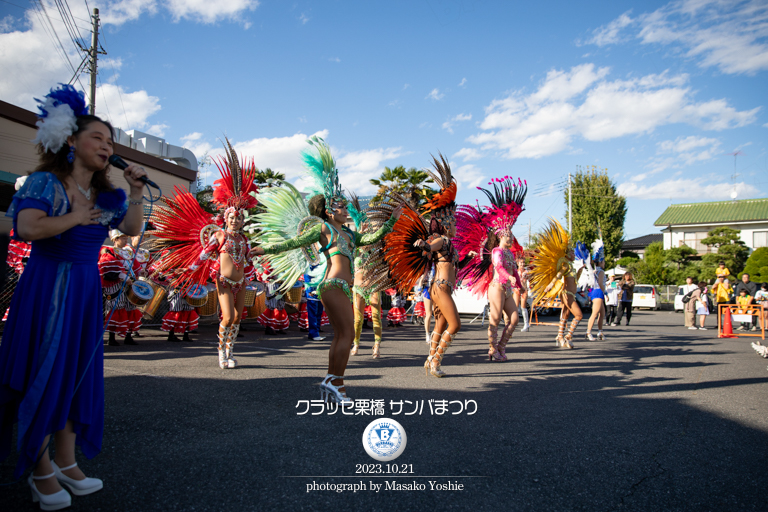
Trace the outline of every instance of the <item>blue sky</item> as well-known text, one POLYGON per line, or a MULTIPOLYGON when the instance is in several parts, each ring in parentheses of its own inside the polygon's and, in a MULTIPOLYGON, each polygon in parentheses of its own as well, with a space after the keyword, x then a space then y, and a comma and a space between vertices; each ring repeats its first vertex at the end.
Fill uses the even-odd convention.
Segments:
MULTIPOLYGON (((218 153, 225 134, 245 156, 254 156, 257 165, 283 171, 294 182, 301 173, 300 152, 308 135, 320 133, 334 149, 344 186, 364 196, 374 190, 368 181, 387 166, 425 167, 438 150, 448 157, 460 184, 459 203, 482 199, 475 187, 494 177, 519 176, 530 184, 527 208, 519 220, 521 236, 530 222, 536 232, 550 215, 563 221, 564 207, 561 190, 569 171, 592 165, 605 169, 628 199, 627 239, 659 231, 652 224, 668 204, 727 199, 735 189, 738 199, 765 197, 768 192, 768 110, 768 5, 765 1, 605 2, 486 2, 466 0, 418 0, 406 2, 281 2, 245 0, 119 0, 88 3, 100 8, 107 54, 101 61, 96 110, 122 129, 136 129, 162 136, 170 143, 188 147, 198 155, 218 153), (734 152, 739 150, 734 180, 734 152)), ((54 4, 44 1, 50 25, 41 9, 23 0, 0 1, 0 99, 34 110, 33 97, 73 75, 63 53, 77 66, 81 60, 54 4), (55 29, 64 49, 56 49, 51 30, 55 29)), ((68 1, 83 36, 89 38, 86 2, 68 1)))

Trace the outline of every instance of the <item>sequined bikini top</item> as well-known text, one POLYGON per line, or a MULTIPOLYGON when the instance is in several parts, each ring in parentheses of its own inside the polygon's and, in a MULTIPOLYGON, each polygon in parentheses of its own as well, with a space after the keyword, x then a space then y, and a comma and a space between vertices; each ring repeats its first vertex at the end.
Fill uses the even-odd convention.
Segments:
POLYGON ((335 255, 341 255, 347 257, 350 263, 350 269, 353 275, 354 274, 355 264, 355 247, 356 249, 354 234, 346 226, 342 228, 347 236, 349 237, 349 241, 343 237, 335 227, 328 223, 325 223, 328 227, 331 233, 330 239, 327 245, 323 248, 321 252, 329 251, 328 256, 329 259, 335 255), (335 241, 336 247, 331 250, 331 247, 335 241))
POLYGON ((242 235, 238 233, 231 233, 225 230, 225 240, 219 249, 219 254, 226 252, 230 256, 234 263, 236 268, 239 269, 243 266, 248 248, 248 243, 246 238, 242 235))

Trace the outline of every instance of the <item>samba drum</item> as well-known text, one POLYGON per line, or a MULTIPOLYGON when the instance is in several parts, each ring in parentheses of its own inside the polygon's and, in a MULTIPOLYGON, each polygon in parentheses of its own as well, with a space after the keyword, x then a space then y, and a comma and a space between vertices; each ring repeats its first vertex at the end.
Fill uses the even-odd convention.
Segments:
POLYGON ((185 299, 188 304, 193 307, 201 307, 205 305, 208 300, 208 289, 203 286, 197 285, 191 287, 186 294, 185 299))
POLYGON ((136 306, 143 306, 152 300, 154 293, 154 289, 145 278, 140 278, 139 280, 135 281, 128 286, 127 295, 127 299, 136 306))
POLYGON ((208 293, 207 296, 208 298, 204 305, 199 308, 198 312, 200 316, 210 316, 218 314, 218 297, 215 285, 209 283, 206 287, 208 293))
POLYGON ((291 304, 296 304, 300 303, 303 293, 304 285, 300 282, 298 282, 284 294, 284 301, 291 304))
POLYGON ((266 296, 264 284, 256 282, 251 285, 255 290, 253 298, 253 303, 247 310, 246 318, 251 319, 255 319, 262 315, 266 309, 266 296))
MULTIPOLYGON (((155 316, 160 305, 167 295, 167 290, 162 286, 150 280, 145 281, 153 288, 154 294, 153 298, 142 308, 143 316, 146 320, 150 320, 155 316)), ((146 279, 141 277, 140 280, 144 281, 146 279)))
POLYGON ((253 282, 255 283, 248 284, 245 289, 245 299, 244 306, 248 308, 253 306, 257 295, 263 294, 265 290, 263 284, 257 282, 253 282))

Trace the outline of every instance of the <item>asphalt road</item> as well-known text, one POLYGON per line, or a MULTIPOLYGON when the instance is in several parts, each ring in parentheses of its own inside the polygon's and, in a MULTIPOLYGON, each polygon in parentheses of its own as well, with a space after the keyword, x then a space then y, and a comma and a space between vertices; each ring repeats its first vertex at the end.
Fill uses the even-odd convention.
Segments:
MULTIPOLYGON (((407 433, 407 447, 393 464, 414 471, 408 475, 356 474, 358 465, 375 464, 361 445, 363 430, 377 415, 306 414, 300 401, 320 398, 317 385, 326 372, 328 342, 310 342, 293 327, 288 336, 267 337, 252 327, 235 347, 240 368, 220 371, 216 361, 213 326, 202 326, 193 343, 167 343, 160 331, 146 330, 137 347, 105 347, 106 424, 102 454, 92 460, 80 459, 85 473, 104 479, 105 490, 88 497, 73 497, 73 510, 135 511, 300 510, 557 510, 766 510, 768 451, 768 362, 752 350, 749 339, 716 339, 716 332, 684 330, 681 313, 636 311, 631 326, 608 328, 606 342, 589 342, 577 338, 574 351, 555 348, 555 328, 540 326, 512 338, 506 363, 488 363, 484 328, 467 320, 444 361, 445 379, 426 377, 422 366, 427 351, 422 328, 414 325, 385 331, 381 360, 370 359, 372 332, 365 331, 361 354, 350 359, 346 383, 352 399, 384 400, 386 416, 398 420, 407 433), (429 413, 429 401, 477 402, 476 414, 429 413), (306 490, 310 484, 365 484, 366 491, 306 490), (432 490, 430 483, 462 486, 461 490, 432 490), (393 485, 426 486, 425 490, 387 490, 393 485), (389 402, 410 401, 397 416, 389 402), (424 401, 421 414, 409 414, 424 401)), ((26 483, 0 488, 4 510, 34 510, 26 483)), ((15 457, 0 463, 0 479, 10 481, 15 457)))

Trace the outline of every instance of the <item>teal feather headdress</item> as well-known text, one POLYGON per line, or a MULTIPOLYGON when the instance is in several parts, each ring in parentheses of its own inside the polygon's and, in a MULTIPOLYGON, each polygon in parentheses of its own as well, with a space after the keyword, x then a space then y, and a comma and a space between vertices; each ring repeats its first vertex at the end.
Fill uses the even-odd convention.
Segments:
POLYGON ((331 153, 330 148, 322 138, 316 136, 312 136, 306 141, 312 146, 317 149, 317 155, 314 151, 308 150, 302 151, 302 156, 306 169, 306 175, 309 179, 309 184, 305 186, 305 190, 310 198, 316 195, 322 194, 326 199, 326 204, 329 208, 332 202, 345 200, 338 178, 338 171, 333 157, 331 153))
POLYGON ((368 215, 361 207, 358 196, 354 193, 350 193, 350 201, 347 206, 347 209, 350 217, 354 223, 357 231, 361 231, 363 223, 365 223, 368 219, 368 215))

